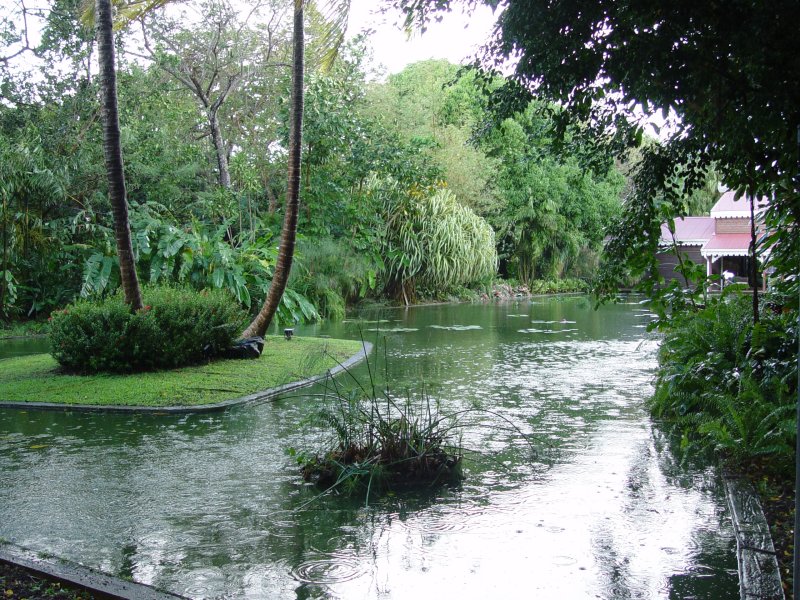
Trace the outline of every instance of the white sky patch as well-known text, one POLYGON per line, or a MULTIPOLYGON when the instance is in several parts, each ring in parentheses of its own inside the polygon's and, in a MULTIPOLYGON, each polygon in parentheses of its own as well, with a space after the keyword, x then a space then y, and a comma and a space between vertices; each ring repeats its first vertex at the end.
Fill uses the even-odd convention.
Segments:
POLYGON ((489 7, 480 5, 469 15, 456 10, 443 14, 442 22, 431 22, 424 34, 415 30, 410 37, 402 28, 402 13, 393 10, 383 14, 379 13, 380 4, 372 0, 352 0, 351 11, 347 36, 353 36, 366 29, 375 30, 369 41, 374 50, 375 65, 383 65, 389 74, 397 73, 412 63, 429 59, 446 59, 456 64, 468 63, 475 55, 482 44, 489 40, 495 24, 495 16, 489 7))

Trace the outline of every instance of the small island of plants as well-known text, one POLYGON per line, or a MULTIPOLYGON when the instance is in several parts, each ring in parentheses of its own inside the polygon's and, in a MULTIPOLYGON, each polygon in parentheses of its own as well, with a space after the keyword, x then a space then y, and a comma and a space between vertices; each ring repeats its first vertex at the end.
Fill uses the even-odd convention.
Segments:
POLYGON ((359 341, 294 337, 290 342, 278 336, 267 337, 261 355, 253 360, 230 360, 224 356, 242 329, 245 314, 225 290, 197 292, 189 289, 169 287, 147 288, 143 292, 144 308, 132 312, 117 293, 97 302, 79 301, 53 314, 50 324, 51 355, 39 354, 5 359, 0 377, 0 402, 15 402, 69 405, 166 407, 171 406, 203 406, 230 400, 320 375, 363 349, 359 341))
POLYGON ((325 450, 318 454, 307 454, 290 447, 288 453, 297 459, 304 480, 315 484, 325 490, 333 489, 346 493, 366 493, 368 501, 371 491, 435 485, 457 482, 462 478, 462 450, 453 438, 457 430, 454 420, 443 416, 427 394, 416 400, 408 396, 401 400, 391 395, 387 389, 379 395, 373 385, 371 390, 359 386, 351 392, 344 393, 334 380, 329 380, 330 393, 325 394, 322 408, 313 415, 311 425, 320 426, 332 435, 325 450))

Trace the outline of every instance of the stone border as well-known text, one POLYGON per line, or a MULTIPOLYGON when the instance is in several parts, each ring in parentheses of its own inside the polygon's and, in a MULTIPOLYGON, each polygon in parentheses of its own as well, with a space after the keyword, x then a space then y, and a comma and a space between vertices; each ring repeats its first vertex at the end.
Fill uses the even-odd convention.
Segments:
POLYGON ((279 395, 312 385, 349 369, 367 358, 373 347, 371 343, 362 340, 362 349, 352 357, 321 374, 302 380, 293 382, 244 396, 211 404, 188 406, 168 406, 160 407, 146 406, 100 405, 18 402, 0 401, 0 408, 7 408, 37 410, 51 410, 93 412, 144 413, 159 413, 174 414, 212 412, 219 411, 242 404, 269 400, 279 395))
POLYGON ((770 531, 757 494, 748 480, 728 475, 724 478, 726 497, 730 509, 737 546, 737 558, 739 574, 741 600, 759 599, 768 600, 785 600, 777 558, 770 531))
POLYGON ((179 599, 188 600, 187 597, 163 591, 151 586, 121 579, 95 569, 62 559, 44 556, 33 551, 7 542, 0 542, 0 561, 15 566, 28 570, 42 578, 57 581, 79 589, 88 591, 99 598, 108 598, 128 600, 172 600, 179 599))

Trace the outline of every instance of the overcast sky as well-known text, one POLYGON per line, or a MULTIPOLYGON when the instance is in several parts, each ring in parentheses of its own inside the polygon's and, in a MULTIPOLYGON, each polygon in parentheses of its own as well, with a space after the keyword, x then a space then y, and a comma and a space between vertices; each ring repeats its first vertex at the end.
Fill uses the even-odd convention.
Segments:
MULTIPOLYGON (((465 15, 457 7, 453 12, 444 14, 441 23, 431 23, 425 33, 414 32, 410 38, 401 28, 402 14, 393 11, 381 16, 377 10, 385 3, 374 0, 352 0, 348 35, 353 36, 365 29, 376 30, 371 37, 375 64, 383 64, 389 74, 401 71, 407 64, 431 58, 443 58, 457 64, 470 61, 482 43, 488 40, 495 22, 492 10, 480 3, 471 15, 465 15)), ((35 45, 39 37, 39 19, 30 19, 31 43, 35 45)), ((0 16, 7 16, 13 9, 6 0, 0 0, 0 16)))
POLYGON ((453 12, 445 14, 441 23, 431 23, 424 34, 414 33, 410 39, 397 23, 403 19, 400 13, 394 12, 384 15, 378 14, 376 9, 382 4, 373 0, 352 0, 348 35, 354 35, 365 29, 373 29, 377 32, 371 36, 375 63, 385 65, 388 73, 396 73, 403 69, 407 64, 431 58, 445 58, 457 64, 469 60, 475 53, 481 44, 489 38, 495 21, 492 10, 483 5, 479 5, 471 16, 466 16, 457 9, 453 12))

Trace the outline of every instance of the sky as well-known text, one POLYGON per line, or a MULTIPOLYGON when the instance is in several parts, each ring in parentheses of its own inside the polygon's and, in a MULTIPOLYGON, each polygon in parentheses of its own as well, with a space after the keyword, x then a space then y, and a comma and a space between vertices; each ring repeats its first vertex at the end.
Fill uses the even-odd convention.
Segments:
MULTIPOLYGON (((374 52, 374 65, 384 65, 387 74, 397 73, 410 63, 433 58, 443 58, 457 64, 468 61, 475 55, 481 44, 489 39, 496 19, 490 8, 479 3, 471 15, 466 15, 457 8, 452 13, 445 13, 441 22, 432 22, 425 33, 415 32, 409 37, 401 28, 402 14, 396 10, 382 15, 377 10, 385 4, 376 0, 352 0, 347 36, 353 36, 366 29, 375 30, 370 39, 374 52)), ((39 37, 39 23, 36 18, 28 22, 31 27, 31 42, 35 44, 39 37)), ((1 0, 0 17, 12 12, 13 6, 1 0)))
POLYGON ((374 0, 352 0, 348 36, 357 34, 364 29, 374 29, 375 33, 371 36, 375 63, 385 65, 388 74, 396 73, 402 70, 407 64, 432 58, 445 58, 457 64, 468 61, 476 52, 482 43, 489 39, 495 22, 494 15, 489 7, 478 5, 470 17, 457 10, 446 14, 440 23, 431 23, 424 34, 416 32, 409 38, 398 23, 402 21, 400 12, 391 12, 385 15, 378 14, 377 9, 383 4, 374 0))

